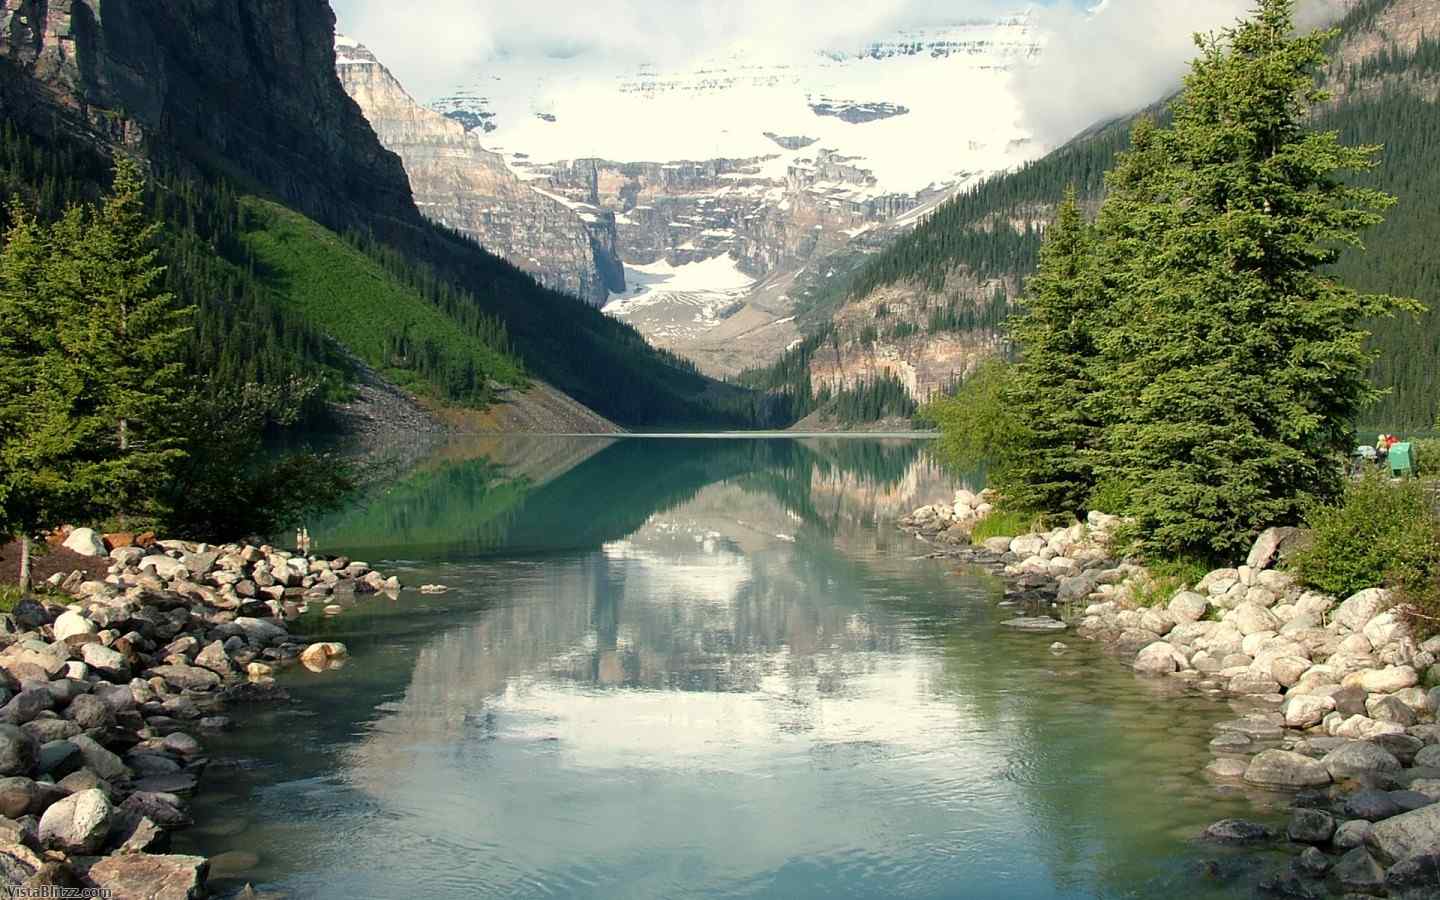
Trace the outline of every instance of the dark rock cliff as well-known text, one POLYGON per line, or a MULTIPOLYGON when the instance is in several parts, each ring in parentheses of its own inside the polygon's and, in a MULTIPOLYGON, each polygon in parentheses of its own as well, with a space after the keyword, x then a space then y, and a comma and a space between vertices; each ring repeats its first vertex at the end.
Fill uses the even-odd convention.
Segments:
POLYGON ((214 167, 257 186, 332 227, 379 218, 410 224, 419 221, 400 160, 382 147, 360 111, 341 88, 333 68, 334 15, 326 0, 49 0, 0 0, 0 101, 4 114, 35 128, 79 132, 102 143, 124 144, 151 154, 171 153, 188 161, 214 167))

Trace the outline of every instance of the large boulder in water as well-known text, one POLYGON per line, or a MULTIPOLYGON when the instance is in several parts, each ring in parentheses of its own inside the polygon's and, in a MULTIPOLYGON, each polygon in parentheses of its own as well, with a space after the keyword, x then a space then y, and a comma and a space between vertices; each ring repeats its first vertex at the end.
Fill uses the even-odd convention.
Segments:
POLYGON ((1262 751, 1254 757, 1247 768, 1244 778, 1246 782, 1259 786, 1287 790, 1298 790, 1309 787, 1318 787, 1331 783, 1331 777, 1324 765, 1319 761, 1295 752, 1276 749, 1262 751))
POLYGON ((149 900, 185 900, 205 896, 209 865, 205 857, 184 855, 162 855, 143 853, 110 855, 89 868, 88 877, 99 889, 110 891, 107 895, 119 898, 145 898, 149 900))

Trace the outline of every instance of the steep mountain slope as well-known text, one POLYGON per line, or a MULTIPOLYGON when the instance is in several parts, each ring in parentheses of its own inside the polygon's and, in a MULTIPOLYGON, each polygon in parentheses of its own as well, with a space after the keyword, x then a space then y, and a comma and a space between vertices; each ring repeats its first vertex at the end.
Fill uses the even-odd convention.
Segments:
MULTIPOLYGON (((830 287, 817 302, 831 314, 813 317, 812 329, 826 334, 827 353, 809 343, 795 347, 785 365, 747 375, 747 383, 773 389, 799 390, 795 372, 803 369, 813 386, 864 382, 893 372, 922 399, 1001 347, 999 327, 1034 266, 1043 231, 1067 186, 1073 184, 1092 209, 1103 195, 1103 173, 1127 145, 1132 118, 1095 128, 1048 156, 983 183, 941 206, 914 230, 857 265, 844 284, 830 287)), ((1357 286, 1419 297, 1433 309, 1417 323, 1409 318, 1374 322, 1375 344, 1381 355, 1372 375, 1392 392, 1368 417, 1394 428, 1425 428, 1435 421, 1440 391, 1440 273, 1420 244, 1440 226, 1440 212, 1430 200, 1440 189, 1440 175, 1432 163, 1440 137, 1440 44, 1426 33, 1427 23, 1440 22, 1440 0, 1362 0, 1343 18, 1325 81, 1334 98, 1314 111, 1315 127, 1339 130, 1348 142, 1385 144, 1382 167, 1361 180, 1401 196, 1386 224, 1367 234, 1367 252, 1346 252, 1336 272, 1357 286)), ((1148 111, 1164 120, 1164 109, 1148 111)))
POLYGON ((931 208, 963 184, 1038 154, 1021 124, 1009 73, 1040 52, 1039 39, 1027 16, 898 33, 867 44, 818 53, 790 45, 741 45, 679 66, 637 62, 597 66, 585 60, 546 60, 542 67, 503 59, 487 65, 477 82, 436 101, 432 107, 466 126, 488 148, 502 155, 517 178, 588 213, 614 214, 617 254, 625 265, 627 290, 606 309, 715 374, 733 374, 759 358, 772 359, 797 337, 790 286, 799 274, 863 234, 931 208))
POLYGON ((360 107, 384 146, 401 156, 417 206, 425 216, 468 237, 535 276, 543 285, 574 295, 594 305, 604 305, 611 292, 625 289, 623 271, 615 253, 615 215, 542 193, 514 176, 499 155, 488 151, 460 123, 419 105, 366 47, 348 38, 336 37, 336 63, 342 86, 360 107))
MULTIPOLYGON (((10 126, 45 141, 143 152, 165 179, 199 179, 215 197, 251 192, 278 201, 338 233, 392 272, 406 270, 425 283, 427 296, 449 316, 465 322, 482 313, 501 318, 528 371, 624 424, 742 423, 754 410, 746 393, 702 378, 682 363, 650 348, 635 331, 571 297, 542 288, 530 277, 457 233, 426 221, 415 207, 400 159, 384 149, 335 74, 333 14, 326 0, 158 0, 144 5, 78 0, 0 0, 0 103, 10 126)), ((223 329, 241 324, 232 316, 216 315, 212 345, 218 347, 247 338, 223 329)), ((222 250, 201 240, 190 247, 196 259, 222 250)))

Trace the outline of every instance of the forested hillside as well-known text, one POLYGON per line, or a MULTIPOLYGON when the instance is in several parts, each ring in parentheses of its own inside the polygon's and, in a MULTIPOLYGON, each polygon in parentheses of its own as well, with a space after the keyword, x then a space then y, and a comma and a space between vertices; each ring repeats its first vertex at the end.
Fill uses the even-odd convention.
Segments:
MULTIPOLYGON (((1341 35, 1332 46, 1334 61, 1324 78, 1337 98, 1315 110, 1313 123, 1316 128, 1338 130, 1347 143, 1384 145, 1381 167, 1356 179, 1400 198, 1384 224, 1365 235, 1366 249, 1345 251, 1335 268, 1336 275, 1359 288, 1420 298, 1431 311, 1417 318, 1408 316, 1372 322, 1373 345, 1379 354, 1371 376, 1391 392, 1364 416, 1368 423, 1401 430, 1430 427, 1440 409, 1440 268, 1426 244, 1440 231, 1440 208, 1432 201, 1440 187, 1440 174, 1433 162, 1440 147, 1440 41, 1424 32, 1408 43, 1386 31, 1387 17, 1417 0, 1365 0, 1339 23, 1341 35)), ((931 329, 987 327, 995 312, 993 294, 972 288, 992 280, 1024 279, 1035 269, 1042 233, 1068 185, 1076 188, 1083 206, 1093 210, 1104 192, 1103 173, 1129 145, 1134 116, 1093 129, 1060 149, 1012 173, 988 181, 942 205, 921 224, 860 266, 843 289, 831 286, 830 295, 842 304, 856 302, 891 284, 909 284, 932 295, 931 329), (968 315, 956 305, 972 307, 968 315)), ((796 367, 793 359, 762 373, 750 373, 746 383, 795 390, 799 384, 782 376, 796 367)), ((1168 113, 1159 106, 1144 113, 1165 123, 1168 113)))
POLYGON ((168 224, 162 250, 172 290, 200 310, 194 333, 192 369, 216 383, 324 384, 303 403, 312 422, 327 399, 346 395, 352 354, 433 402, 482 407, 503 387, 539 378, 623 425, 747 425, 764 405, 748 391, 700 376, 690 364, 648 345, 634 329, 565 294, 544 289, 525 273, 457 233, 426 221, 415 207, 401 161, 383 148, 334 73, 334 14, 325 0, 286 3, 286 28, 272 28, 272 5, 246 0, 216 6, 196 0, 158 0, 153 16, 130 16, 123 5, 92 10, 85 19, 39 14, 16 17, 0 46, 0 111, 4 117, 5 193, 37 200, 42 216, 51 217, 70 199, 99 196, 117 148, 148 161, 151 209, 168 224))

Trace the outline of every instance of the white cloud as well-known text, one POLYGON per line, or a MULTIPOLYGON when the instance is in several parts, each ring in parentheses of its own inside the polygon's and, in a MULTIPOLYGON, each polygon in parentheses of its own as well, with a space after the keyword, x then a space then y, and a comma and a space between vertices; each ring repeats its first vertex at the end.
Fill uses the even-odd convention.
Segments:
POLYGON ((473 75, 496 57, 527 58, 591 56, 606 60, 625 59, 663 63, 680 61, 732 43, 801 45, 803 49, 841 48, 900 26, 967 19, 1025 7, 1025 0, 867 0, 863 3, 802 0, 528 0, 333 0, 341 30, 368 45, 420 97, 430 97, 473 75))
MULTIPOLYGON (((1045 51, 1037 64, 1017 72, 1016 81, 1027 126, 1044 142, 1057 143, 1097 122, 1127 114, 1148 105, 1178 87, 1194 51, 1193 34, 1228 27, 1255 7, 1254 0, 1105 0, 1089 12, 1065 4, 1037 10, 1037 21, 1047 36, 1045 51)), ((1350 0, 1303 0, 1299 18, 1304 26, 1314 26, 1334 17, 1350 0)))
MULTIPOLYGON (((432 98, 483 73, 486 63, 500 58, 539 61, 549 58, 593 57, 601 66, 620 60, 672 64, 742 41, 754 46, 783 45, 791 50, 846 49, 900 27, 966 20, 1032 8, 1048 39, 1042 61, 1016 76, 1028 124, 1042 141, 1055 142, 1104 118, 1125 114, 1152 102, 1177 85, 1194 50, 1192 33, 1227 26, 1253 7, 1253 0, 1102 0, 1091 12, 1089 0, 896 0, 868 0, 862 4, 815 0, 583 0, 333 0, 341 30, 369 45, 417 97, 432 98)), ((1306 18, 1313 22, 1351 0, 1304 0, 1306 18)))

